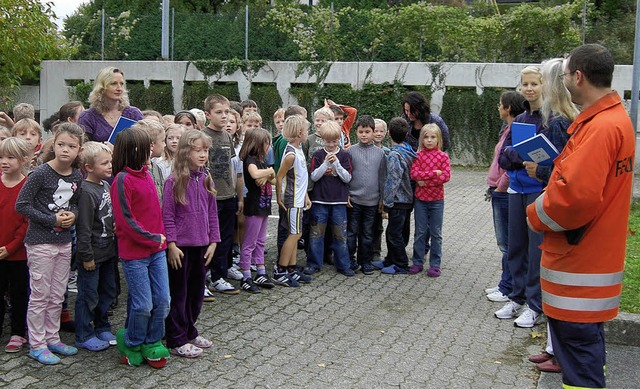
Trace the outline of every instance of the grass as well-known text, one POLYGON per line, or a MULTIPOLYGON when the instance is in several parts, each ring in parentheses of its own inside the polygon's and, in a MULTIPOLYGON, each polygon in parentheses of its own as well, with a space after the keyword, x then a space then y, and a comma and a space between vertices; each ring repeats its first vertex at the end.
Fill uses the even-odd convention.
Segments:
POLYGON ((629 231, 627 239, 627 248, 625 270, 622 293, 621 303, 620 307, 621 311, 640 314, 640 200, 633 200, 631 208, 629 222, 629 231))

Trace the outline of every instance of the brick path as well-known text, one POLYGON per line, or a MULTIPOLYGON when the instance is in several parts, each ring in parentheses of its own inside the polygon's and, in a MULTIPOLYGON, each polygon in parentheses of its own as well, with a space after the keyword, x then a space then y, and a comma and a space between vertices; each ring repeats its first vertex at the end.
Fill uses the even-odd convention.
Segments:
MULTIPOLYGON (((63 364, 56 366, 43 366, 28 358, 25 352, 14 354, 0 353, 0 386, 15 388, 140 387, 206 387, 261 388, 296 387, 327 388, 535 388, 538 374, 525 357, 539 351, 544 341, 543 325, 532 330, 515 328, 510 320, 496 320, 492 313, 502 305, 487 301, 482 290, 497 283, 500 257, 493 234, 490 204, 483 201, 486 172, 454 169, 446 189, 442 276, 432 280, 423 274, 414 276, 361 275, 347 278, 326 267, 317 275, 312 284, 296 288, 277 288, 258 295, 219 296, 216 302, 205 304, 198 326, 202 334, 214 340, 214 348, 195 361, 173 357, 164 369, 155 370, 145 365, 136 368, 120 365, 115 347, 97 354, 82 349, 75 357, 63 357, 63 364)), ((268 264, 273 263, 276 219, 269 219, 268 264)), ((121 303, 113 318, 114 329, 123 325, 124 307, 121 303)), ((7 317, 2 344, 8 340, 7 317)), ((63 334, 63 341, 74 342, 70 334, 63 334)))

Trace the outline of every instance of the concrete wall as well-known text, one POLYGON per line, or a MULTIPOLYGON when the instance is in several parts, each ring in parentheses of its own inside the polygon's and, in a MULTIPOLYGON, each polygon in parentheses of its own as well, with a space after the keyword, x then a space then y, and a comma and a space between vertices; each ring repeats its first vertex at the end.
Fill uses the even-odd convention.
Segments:
MULTIPOLYGON (((474 87, 480 95, 485 87, 496 87, 513 88, 518 84, 520 70, 527 64, 509 63, 441 63, 409 62, 338 62, 333 64, 324 82, 349 84, 358 89, 366 82, 378 83, 399 81, 407 85, 431 85, 434 91, 432 99, 432 110, 438 114, 442 106, 442 99, 447 87, 474 87), (435 68, 436 74, 431 73, 435 68)), ((205 81, 205 76, 187 61, 162 62, 158 61, 45 61, 42 64, 39 101, 29 101, 40 107, 41 117, 46 118, 57 110, 60 106, 69 101, 69 82, 79 80, 91 82, 102 68, 112 65, 123 70, 127 81, 137 80, 142 81, 148 86, 151 81, 171 81, 173 88, 174 110, 182 109, 183 82, 205 81)), ((307 72, 295 77, 299 62, 270 62, 250 80, 257 83, 275 83, 285 106, 296 103, 295 98, 289 92, 290 84, 317 83, 316 78, 307 72)), ((631 90, 632 65, 616 66, 613 86, 622 96, 626 89, 631 90)), ((241 98, 245 99, 249 96, 251 83, 239 70, 233 74, 208 81, 237 82, 241 98)))

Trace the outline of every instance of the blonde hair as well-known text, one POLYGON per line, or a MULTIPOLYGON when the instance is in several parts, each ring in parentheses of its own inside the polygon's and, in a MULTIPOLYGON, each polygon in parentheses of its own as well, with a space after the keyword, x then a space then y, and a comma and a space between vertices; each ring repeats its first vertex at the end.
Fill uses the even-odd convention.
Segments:
POLYGON ((0 126, 0 135, 4 135, 4 138, 8 138, 12 136, 11 133, 11 131, 7 128, 3 126, 0 126))
POLYGON ((275 120, 278 117, 282 117, 284 118, 286 112, 284 108, 279 108, 274 112, 273 117, 275 120))
POLYGON ((39 124, 34 119, 25 118, 16 122, 12 129, 11 134, 13 136, 17 136, 18 132, 29 129, 35 129, 37 132, 41 140, 42 136, 42 130, 39 124))
POLYGON ((323 118, 326 120, 335 120, 335 116, 332 110, 328 108, 324 107, 315 111, 313 117, 314 120, 319 118, 323 118))
POLYGON ((342 132, 340 126, 337 122, 333 120, 329 120, 322 124, 319 130, 321 137, 324 141, 332 141, 341 138, 342 132))
POLYGON ((520 73, 521 74, 521 78, 525 75, 532 74, 536 75, 539 77, 541 82, 542 82, 542 73, 540 69, 540 67, 533 65, 529 65, 522 69, 520 73))
POLYGON ((432 132, 436 134, 438 142, 437 141, 438 150, 442 150, 443 142, 442 133, 440 129, 437 124, 433 123, 428 124, 424 125, 420 132, 419 139, 418 148, 418 152, 424 148, 423 142, 424 138, 428 132, 432 132))
POLYGON ((18 121, 24 119, 30 119, 35 120, 35 110, 32 104, 25 103, 21 103, 14 106, 13 111, 14 121, 18 121))
POLYGON ((205 112, 197 108, 193 108, 188 111, 193 114, 196 119, 196 123, 193 123, 200 129, 204 128, 206 125, 206 117, 205 112))
POLYGON ((377 118, 375 118, 374 121, 376 125, 381 124, 383 128, 385 133, 387 133, 387 124, 384 120, 377 118))
MULTIPOLYGON (((187 204, 186 195, 186 191, 191 175, 189 153, 195 146, 196 140, 202 140, 203 146, 208 150, 212 144, 212 139, 206 134, 197 130, 189 130, 182 135, 178 144, 178 148, 175 156, 172 173, 174 178, 173 191, 175 201, 180 204, 187 204)), ((206 169, 206 177, 203 183, 206 190, 213 195, 217 194, 213 184, 213 180, 207 168, 206 169)))
MULTIPOLYGON (((171 130, 175 130, 182 131, 182 135, 181 136, 186 132, 186 128, 184 125, 178 124, 171 124, 165 128, 165 144, 169 133, 171 130)), ((165 146, 165 149, 163 153, 163 157, 168 161, 172 161, 174 157, 174 156, 171 152, 167 146, 165 146)))
POLYGON ((257 121, 261 127, 262 123, 262 117, 258 113, 253 111, 248 111, 242 118, 242 122, 243 126, 246 122, 253 121, 257 121))
POLYGON ((554 114, 572 122, 574 121, 579 112, 576 106, 572 103, 570 93, 566 88, 563 80, 561 76, 564 72, 564 60, 561 58, 555 58, 542 62, 542 74, 543 78, 542 91, 543 101, 541 111, 543 127, 547 127, 549 121, 554 114))
MULTIPOLYGON (((108 67, 101 69, 95 80, 93 88, 89 96, 90 107, 95 109, 101 114, 107 111, 107 107, 104 105, 103 98, 104 91, 113 80, 115 74, 120 74, 124 77, 123 71, 114 67, 108 67)), ((121 110, 130 105, 129 100, 128 93, 126 89, 126 80, 121 97, 118 105, 118 109, 121 110)))
POLYGON ((156 120, 150 119, 144 119, 139 121, 131 127, 140 128, 148 132, 149 135, 153 143, 157 140, 160 135, 166 135, 164 127, 161 123, 156 120))
POLYGON ((23 160, 22 167, 22 172, 25 176, 27 172, 27 166, 32 157, 33 153, 29 144, 24 140, 20 138, 14 137, 9 137, 0 143, 0 157, 9 156, 13 157, 19 160, 23 160))
POLYGON ((86 165, 93 167, 96 161, 96 159, 101 152, 105 152, 112 155, 111 149, 103 143, 92 141, 84 143, 82 152, 80 154, 82 168, 86 165))
POLYGON ((300 134, 300 133, 308 131, 310 123, 303 117, 299 115, 294 115, 285 119, 284 127, 282 133, 283 137, 289 141, 296 139, 300 134))

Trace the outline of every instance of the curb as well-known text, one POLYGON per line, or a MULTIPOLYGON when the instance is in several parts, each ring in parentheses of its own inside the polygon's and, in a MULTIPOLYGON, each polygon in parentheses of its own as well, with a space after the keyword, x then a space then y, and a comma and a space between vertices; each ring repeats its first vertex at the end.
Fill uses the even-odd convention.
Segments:
POLYGON ((623 312, 620 312, 618 316, 614 319, 605 323, 606 342, 609 343, 624 345, 636 347, 640 347, 640 314, 635 314, 623 312))

